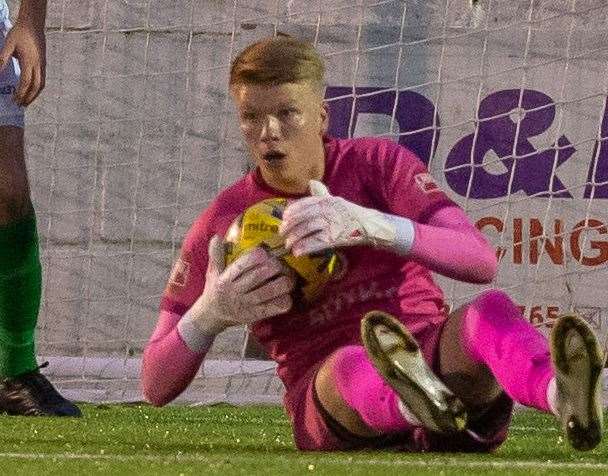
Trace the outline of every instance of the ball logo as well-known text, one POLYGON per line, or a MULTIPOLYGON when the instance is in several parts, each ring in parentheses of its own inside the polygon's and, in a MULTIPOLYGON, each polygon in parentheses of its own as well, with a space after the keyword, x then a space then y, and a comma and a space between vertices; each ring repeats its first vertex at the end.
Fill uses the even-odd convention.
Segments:
POLYGON ((278 233, 279 225, 271 224, 263 222, 257 223, 247 223, 245 226, 245 232, 270 232, 274 234, 278 233))
POLYGON ((433 192, 440 191, 440 189, 437 183, 433 177, 428 173, 420 173, 414 176, 415 181, 418 186, 423 192, 428 194, 433 192))

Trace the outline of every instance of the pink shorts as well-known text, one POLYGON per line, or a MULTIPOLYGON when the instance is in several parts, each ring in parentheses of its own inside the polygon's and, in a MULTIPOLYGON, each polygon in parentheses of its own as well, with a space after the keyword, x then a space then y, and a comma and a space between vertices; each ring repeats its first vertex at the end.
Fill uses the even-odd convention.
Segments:
MULTIPOLYGON (((418 427, 402 433, 385 435, 379 437, 367 438, 352 434, 332 417, 321 405, 315 391, 314 382, 322 361, 309 369, 288 391, 284 399, 285 407, 291 421, 295 444, 298 449, 306 451, 337 451, 371 449, 387 449, 416 452, 434 451, 439 452, 488 452, 494 450, 503 443, 507 436, 512 413, 513 401, 504 393, 488 407, 478 412, 474 421, 469 423, 467 430, 455 434, 443 435, 418 427)), ((430 346, 423 346, 425 357, 435 365, 439 358, 428 358, 435 353, 431 348, 437 346, 435 341, 430 346)))

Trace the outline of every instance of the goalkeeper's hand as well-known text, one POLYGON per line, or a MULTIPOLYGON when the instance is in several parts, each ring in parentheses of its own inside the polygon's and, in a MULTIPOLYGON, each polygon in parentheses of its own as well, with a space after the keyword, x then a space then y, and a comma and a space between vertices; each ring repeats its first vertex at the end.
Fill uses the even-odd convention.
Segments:
POLYGON ((340 197, 330 195, 325 185, 318 181, 310 180, 309 186, 312 196, 295 201, 286 208, 279 231, 285 238, 285 247, 297 256, 313 253, 332 248, 360 245, 371 245, 391 249, 401 254, 407 253, 413 241, 414 227, 409 219, 388 214, 352 203, 340 197))
POLYGON ((211 240, 209 246, 209 260, 204 291, 188 312, 188 318, 200 332, 208 336, 214 336, 228 327, 236 325, 247 325, 262 319, 287 312, 292 308, 291 292, 295 284, 293 278, 285 275, 284 269, 279 260, 261 248, 256 248, 239 258, 227 267, 225 267, 224 247, 221 239, 216 234, 211 240))

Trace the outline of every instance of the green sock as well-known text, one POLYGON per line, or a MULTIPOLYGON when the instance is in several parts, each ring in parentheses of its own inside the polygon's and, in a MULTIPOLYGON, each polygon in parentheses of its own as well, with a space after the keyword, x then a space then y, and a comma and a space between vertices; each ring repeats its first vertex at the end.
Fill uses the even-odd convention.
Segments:
POLYGON ((39 257, 38 238, 34 215, 7 225, 0 226, 0 377, 12 377, 32 370, 37 367, 35 352, 34 334, 37 321, 41 295, 41 266, 39 257))

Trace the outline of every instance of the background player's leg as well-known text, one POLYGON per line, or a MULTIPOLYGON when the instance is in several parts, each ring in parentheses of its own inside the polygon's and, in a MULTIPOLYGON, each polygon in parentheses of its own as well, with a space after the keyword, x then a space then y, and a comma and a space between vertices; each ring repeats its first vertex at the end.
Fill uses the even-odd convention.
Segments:
MULTIPOLYGON (((34 335, 40 298, 41 275, 35 219, 31 203, 24 155, 24 109, 16 104, 13 99, 13 92, 17 87, 20 73, 18 64, 13 60, 4 65, 0 73, 0 377, 12 377, 35 369, 34 335)), ((0 47, 4 47, 4 39, 11 27, 6 4, 2 4, 0 20, 0 47)))
POLYGON ((502 389, 517 402, 549 412, 550 408, 547 399, 547 390, 549 383, 554 376, 547 339, 523 318, 518 309, 507 295, 499 291, 490 291, 483 294, 469 305, 454 312, 446 324, 440 340, 440 370, 443 380, 465 403, 472 407, 489 403, 498 397, 502 389))
POLYGON ((0 125, 0 227, 32 215, 33 211, 30 199, 30 194, 24 157, 24 142, 23 127, 9 126, 0 125))
POLYGON ((61 396, 38 370, 35 351, 35 332, 41 296, 41 269, 36 221, 30 197, 24 154, 23 128, 11 125, 0 126, 0 379, 0 410, 13 414, 34 415, 61 415, 80 416, 78 408, 61 396))
MULTIPOLYGON (((24 124, 24 109, 15 103, 13 93, 18 86, 20 70, 16 60, 5 62, 0 74, 0 411, 23 415, 62 415, 79 416, 80 412, 78 408, 63 398, 39 371, 36 360, 34 335, 38 316, 41 294, 41 268, 35 216, 31 202, 25 161, 23 128, 24 124)), ((0 20, 0 47, 4 47, 4 40, 11 27, 6 6, 4 3, 0 20)))
POLYGON ((12 377, 35 369, 34 335, 40 299, 41 276, 36 225, 30 198, 26 169, 23 157, 23 129, 11 126, 0 126, 0 377, 12 377))

